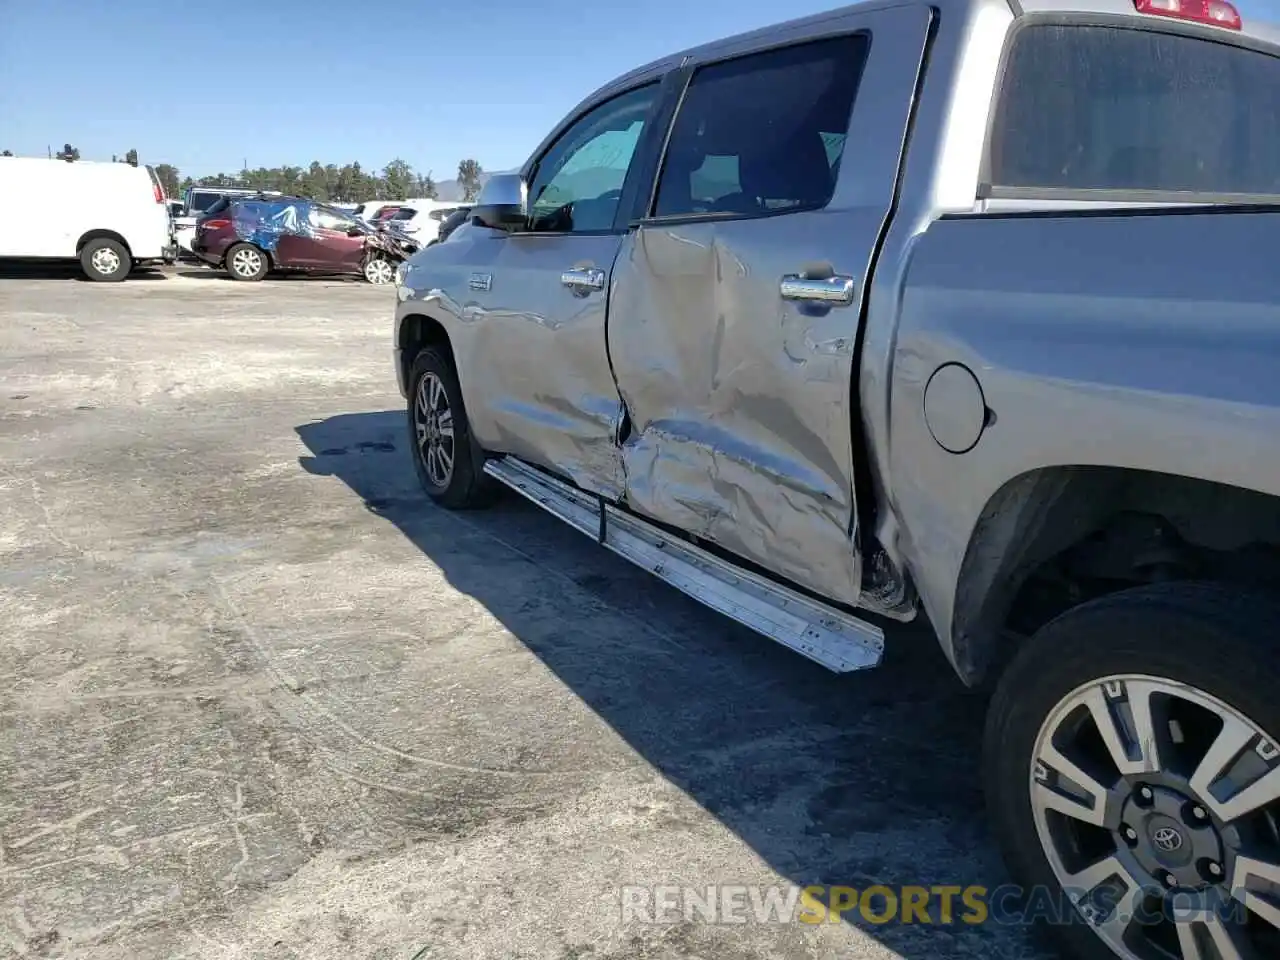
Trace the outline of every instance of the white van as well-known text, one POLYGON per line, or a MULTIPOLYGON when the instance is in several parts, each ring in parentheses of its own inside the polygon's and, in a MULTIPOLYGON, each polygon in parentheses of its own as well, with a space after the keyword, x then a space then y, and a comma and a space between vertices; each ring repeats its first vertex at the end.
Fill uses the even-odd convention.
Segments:
POLYGON ((171 218, 164 190, 153 169, 126 164, 37 158, 3 157, 0 166, 0 257, 78 259, 88 278, 101 281, 122 281, 136 263, 177 258, 171 218))

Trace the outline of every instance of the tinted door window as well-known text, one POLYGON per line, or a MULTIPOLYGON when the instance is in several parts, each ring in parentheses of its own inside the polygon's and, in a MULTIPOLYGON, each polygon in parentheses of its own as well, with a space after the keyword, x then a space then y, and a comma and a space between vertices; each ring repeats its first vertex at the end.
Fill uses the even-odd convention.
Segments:
POLYGON ((867 48, 867 37, 854 34, 755 54, 704 67, 694 73, 673 127, 660 181, 654 216, 687 215, 757 216, 782 211, 822 208, 831 200, 844 151, 844 141, 867 48))
POLYGON ((619 96, 596 107, 565 131, 540 160, 530 188, 530 226, 534 231, 583 232, 612 230, 626 176, 657 94, 657 84, 652 84, 619 96))
POLYGON ((1268 194, 1280 193, 1280 58, 1224 43, 1155 31, 1095 26, 1041 24, 1020 29, 1012 41, 993 132, 989 171, 992 185, 1005 187, 1268 194))

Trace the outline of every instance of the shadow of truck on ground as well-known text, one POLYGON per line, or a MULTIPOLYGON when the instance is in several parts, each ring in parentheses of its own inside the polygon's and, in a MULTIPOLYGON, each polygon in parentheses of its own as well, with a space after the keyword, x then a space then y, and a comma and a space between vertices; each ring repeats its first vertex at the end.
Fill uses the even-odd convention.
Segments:
MULTIPOLYGON (((700 606, 513 494, 483 512, 451 513, 436 507, 421 493, 411 462, 403 410, 343 414, 295 428, 311 454, 300 461, 308 473, 339 478, 368 508, 393 525, 439 567, 453 588, 477 600, 652 766, 722 822, 788 881, 804 885, 980 885, 993 889, 1009 882, 986 831, 978 767, 984 702, 956 680, 926 623, 889 625, 886 662, 871 672, 838 676, 700 606), (477 535, 505 546, 544 571, 547 593, 536 604, 503 584, 472 547, 477 535), (583 618, 581 592, 564 588, 568 579, 596 601, 632 615, 638 627, 622 649, 601 648, 598 637, 576 626, 583 618), (558 616, 547 616, 547 603, 564 605, 558 616)), ((904 958, 961 956, 1024 958, 1045 956, 1024 929, 1006 925, 864 924, 858 926, 904 958)))

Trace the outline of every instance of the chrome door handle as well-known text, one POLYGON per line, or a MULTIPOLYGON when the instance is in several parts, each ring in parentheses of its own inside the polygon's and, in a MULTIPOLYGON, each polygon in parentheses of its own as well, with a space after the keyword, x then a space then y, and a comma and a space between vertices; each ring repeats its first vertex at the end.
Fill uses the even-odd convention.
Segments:
POLYGON ((605 274, 603 270, 592 268, 574 268, 561 273, 561 283, 578 294, 585 294, 593 290, 600 290, 604 288, 605 282, 605 274))
POLYGON ((809 279, 793 274, 784 276, 780 283, 780 296, 786 300, 818 301, 836 306, 846 306, 853 303, 856 285, 852 277, 838 275, 821 279, 809 279))

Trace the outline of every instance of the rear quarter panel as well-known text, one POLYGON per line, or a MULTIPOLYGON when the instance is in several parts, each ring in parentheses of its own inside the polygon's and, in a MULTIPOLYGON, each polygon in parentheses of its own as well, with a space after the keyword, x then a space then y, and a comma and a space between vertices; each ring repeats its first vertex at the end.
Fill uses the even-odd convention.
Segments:
POLYGON ((915 241, 907 269, 891 378, 889 461, 902 550, 932 622, 946 646, 952 633, 957 586, 971 534, 987 502, 1007 481, 1040 468, 1069 465, 1105 465, 1191 476, 1280 495, 1280 280, 1273 263, 1280 236, 1280 212, 1216 212, 1207 210, 1096 215, 969 216, 940 219, 915 241), (964 364, 978 378, 990 414, 988 426, 969 453, 949 454, 934 440, 924 415, 925 386, 936 369, 949 361, 964 364))
MULTIPOLYGON (((158 259, 169 241, 169 217, 167 204, 155 202, 154 188, 145 168, 118 164, 104 165, 95 168, 92 175, 83 178, 79 189, 82 199, 78 220, 79 228, 71 239, 73 244, 87 231, 101 229, 112 230, 124 237, 134 259, 158 259)), ((68 255, 76 254, 73 248, 68 255)))

